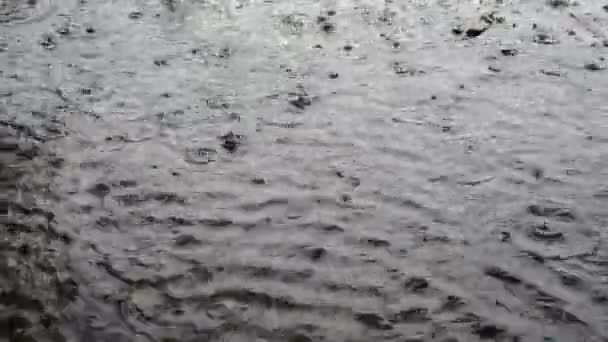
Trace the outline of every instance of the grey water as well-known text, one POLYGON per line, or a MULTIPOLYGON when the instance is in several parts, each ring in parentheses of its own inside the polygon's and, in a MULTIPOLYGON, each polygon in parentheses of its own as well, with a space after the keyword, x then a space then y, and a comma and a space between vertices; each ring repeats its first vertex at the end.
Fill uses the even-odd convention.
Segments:
POLYGON ((585 0, 458 1, 342 0, 0 0, 0 337, 0 341, 272 341, 295 342, 320 341, 608 341, 608 69, 608 2, 585 0))

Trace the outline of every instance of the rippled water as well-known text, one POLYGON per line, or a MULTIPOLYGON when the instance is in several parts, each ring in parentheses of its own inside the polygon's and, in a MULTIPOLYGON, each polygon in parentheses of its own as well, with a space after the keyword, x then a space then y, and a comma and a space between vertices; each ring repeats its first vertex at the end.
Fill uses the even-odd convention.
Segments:
POLYGON ((0 181, 3 190, 0 241, 0 341, 476 341, 608 341, 608 70, 604 70, 608 48, 608 6, 598 1, 468 1, 193 0, 0 0, 0 181))

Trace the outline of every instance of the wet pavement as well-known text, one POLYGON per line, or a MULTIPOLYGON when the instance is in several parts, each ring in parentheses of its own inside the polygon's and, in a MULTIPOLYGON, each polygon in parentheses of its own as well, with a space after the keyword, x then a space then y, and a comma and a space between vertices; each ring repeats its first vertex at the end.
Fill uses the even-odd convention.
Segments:
POLYGON ((608 2, 557 0, 485 1, 227 0, 0 0, 0 268, 0 341, 400 341, 608 341, 608 69, 608 2))

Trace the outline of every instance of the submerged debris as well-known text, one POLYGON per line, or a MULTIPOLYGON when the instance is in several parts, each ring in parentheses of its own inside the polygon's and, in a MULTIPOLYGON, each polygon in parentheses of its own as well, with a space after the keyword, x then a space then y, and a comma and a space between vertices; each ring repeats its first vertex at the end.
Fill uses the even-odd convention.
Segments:
POLYGON ((549 240, 553 241, 558 240, 563 240, 564 237, 562 233, 558 231, 554 231, 549 228, 546 222, 542 225, 541 225, 533 227, 531 234, 534 238, 541 240, 549 240))
POLYGON ((548 76, 561 77, 561 73, 558 71, 542 69, 541 68, 540 73, 541 73, 548 76))
POLYGON ((39 43, 42 47, 48 50, 52 50, 55 49, 56 45, 56 42, 54 37, 50 34, 44 34, 39 42, 39 43))
POLYGON ((290 92, 288 95, 287 101, 296 108, 303 109, 308 106, 309 106, 313 103, 312 102, 311 98, 305 90, 300 84, 295 92, 290 92))
POLYGON ((516 56, 518 53, 517 49, 513 48, 505 48, 500 50, 502 55, 505 56, 516 56))
POLYGON ((453 295, 449 295, 445 298, 444 298, 440 307, 438 310, 439 312, 444 311, 453 311, 465 305, 466 303, 463 299, 457 296, 453 295))
POLYGON ((111 191, 111 189, 109 185, 102 183, 97 183, 87 191, 94 196, 103 197, 104 197, 108 195, 111 191))
POLYGON ((479 36, 489 29, 492 25, 496 23, 501 23, 505 21, 504 17, 497 16, 495 12, 493 12, 486 14, 482 15, 477 22, 471 23, 465 31, 463 24, 459 24, 451 28, 453 33, 459 35, 464 32, 467 38, 474 38, 479 36))
POLYGON ((482 339, 494 339, 499 335, 505 333, 505 329, 492 324, 484 324, 482 325, 478 325, 475 327, 473 332, 477 335, 482 339))
POLYGON ((571 4, 570 0, 547 0, 547 4, 551 7, 556 8, 561 8, 570 6, 571 4))
POLYGON ((428 315, 429 311, 427 308, 419 307, 414 307, 409 309, 403 310, 395 314, 391 320, 391 322, 398 323, 418 323, 428 321, 431 319, 428 315))
POLYGON ((510 274, 506 271, 496 266, 485 267, 484 273, 489 276, 503 281, 504 282, 508 283, 515 284, 521 283, 521 279, 517 278, 517 277, 510 274))
POLYGON ((394 62, 392 66, 395 73, 395 74, 407 76, 418 76, 426 74, 425 70, 420 70, 406 65, 402 62, 394 62))
POLYGON ((567 208, 555 207, 547 207, 539 205, 530 205, 527 209, 529 213, 535 216, 544 217, 552 217, 557 218, 563 221, 575 221, 576 217, 572 211, 567 208))
POLYGON ((256 185, 262 185, 267 184, 267 182, 264 178, 260 177, 255 177, 251 179, 251 182, 256 185))
POLYGON ((305 107, 309 106, 313 103, 312 102, 309 96, 302 94, 291 93, 288 98, 288 102, 292 105, 300 109, 304 109, 305 107))
POLYGON ((318 261, 324 257, 326 256, 327 252, 325 248, 319 247, 309 247, 304 250, 304 254, 313 261, 318 261))
POLYGON ((496 73, 502 72, 500 71, 502 70, 498 67, 496 66, 492 66, 492 65, 488 67, 488 70, 496 73))
POLYGON ((178 246, 183 246, 195 244, 199 243, 199 242, 193 235, 189 234, 183 234, 178 236, 175 240, 175 244, 178 246))
POLYGON ((143 15, 143 13, 139 11, 133 11, 129 13, 128 17, 131 19, 138 19, 142 17, 143 15))
POLYGON ((363 238, 362 241, 363 242, 371 246, 376 247, 389 247, 391 243, 385 240, 376 238, 369 237, 367 238, 363 238))
POLYGON ((533 42, 538 44, 547 45, 554 45, 559 43, 560 42, 551 35, 547 33, 540 32, 536 34, 535 34, 533 38, 533 42))
POLYGON ((330 22, 323 22, 321 26, 321 28, 324 32, 329 33, 335 32, 336 28, 335 24, 334 24, 330 22))
POLYGON ((451 32, 457 35, 463 34, 462 33, 464 32, 464 28, 462 24, 458 24, 454 26, 453 25, 451 32))
POLYGON ((474 38, 479 36, 483 33, 488 29, 490 25, 480 25, 480 26, 468 28, 466 31, 466 36, 470 38, 474 38))
POLYGON ((216 55, 218 58, 222 58, 224 59, 229 58, 232 54, 232 50, 228 47, 224 47, 220 49, 216 55))
POLYGON ((55 31, 59 34, 64 36, 68 35, 72 32, 70 23, 66 23, 60 27, 55 31))
POLYGON ((217 152, 215 149, 202 147, 203 148, 196 148, 186 149, 185 154, 185 161, 192 164, 200 164, 205 165, 215 161, 216 159, 217 152))
POLYGON ((297 335, 290 336, 287 340, 287 342, 313 342, 313 340, 309 337, 305 335, 301 334, 295 334, 297 335))
POLYGON ((600 71, 606 69, 606 66, 600 64, 596 62, 589 62, 591 63, 586 63, 584 66, 585 69, 589 71, 600 71))
POLYGON ((241 143, 242 136, 240 135, 235 134, 231 131, 224 135, 219 137, 222 142, 221 146, 230 152, 234 152, 241 143))
POLYGON ((560 322, 569 323, 574 323, 579 324, 583 326, 587 326, 587 323, 582 320, 574 314, 561 307, 558 306, 553 303, 538 303, 537 306, 540 310, 542 310, 546 317, 552 320, 560 322))
POLYGON ((367 327, 371 329, 384 330, 390 330, 393 328, 391 324, 385 321, 386 320, 377 314, 373 313, 355 313, 355 319, 367 327))
POLYGON ((423 291, 429 287, 429 282, 425 278, 417 277, 412 277, 408 279, 407 279, 404 284, 405 289, 415 292, 423 291))

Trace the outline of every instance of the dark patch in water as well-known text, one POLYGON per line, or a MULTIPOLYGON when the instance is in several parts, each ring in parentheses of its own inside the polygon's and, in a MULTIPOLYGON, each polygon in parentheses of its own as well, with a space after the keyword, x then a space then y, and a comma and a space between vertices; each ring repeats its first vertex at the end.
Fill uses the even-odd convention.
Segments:
POLYGON ((558 207, 553 207, 538 205, 530 205, 528 208, 528 212, 533 215, 541 217, 552 217, 557 218, 561 220, 570 222, 571 221, 576 221, 576 217, 570 209, 558 207))
POLYGON ((403 310, 394 315, 390 322, 397 323, 419 323, 429 321, 431 318, 428 317, 428 309, 424 308, 416 307, 409 309, 403 310))
POLYGON ((221 144, 223 148, 230 152, 235 152, 239 145, 241 144, 242 136, 240 135, 235 134, 231 131, 226 134, 218 138, 221 140, 222 144, 221 144))
POLYGON ((418 292, 422 291, 428 288, 429 286, 429 282, 424 278, 417 277, 413 277, 408 279, 407 279, 404 284, 405 289, 410 290, 408 291, 418 292))
POLYGON ((377 314, 373 313, 357 313, 354 318, 368 328, 372 329, 381 330, 389 330, 394 329, 390 323, 386 322, 384 318, 383 318, 377 314))
POLYGON ((506 271, 496 266, 490 266, 490 267, 485 268, 484 273, 489 276, 510 284, 517 284, 521 283, 521 279, 518 278, 510 274, 506 271))

